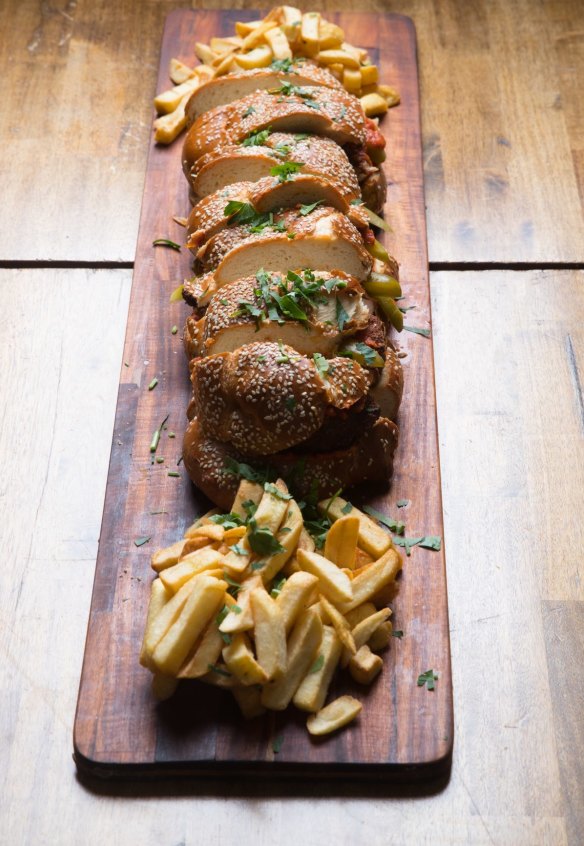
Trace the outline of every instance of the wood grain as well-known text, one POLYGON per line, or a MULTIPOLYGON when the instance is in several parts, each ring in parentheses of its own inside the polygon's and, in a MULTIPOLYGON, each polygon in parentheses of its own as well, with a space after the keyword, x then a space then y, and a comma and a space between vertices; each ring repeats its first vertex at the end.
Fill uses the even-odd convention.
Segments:
MULTIPOLYGON (((422 0, 399 0, 390 4, 370 1, 361 10, 400 12, 413 18, 418 32, 430 261, 440 262, 584 262, 584 116, 580 82, 584 69, 580 0, 549 2, 489 0, 447 0, 435 5, 422 0)), ((4 181, 3 225, 0 229, 0 254, 4 260, 133 261, 157 74, 160 39, 165 14, 182 2, 140 4, 127 0, 117 3, 115 15, 106 0, 85 4, 59 0, 51 5, 33 0, 9 0, 4 5, 8 25, 0 32, 0 58, 11 73, 0 118, 0 139, 7 152, 5 173, 19 175, 4 181), (23 237, 33 219, 39 220, 34 239, 23 237)), ((353 9, 350 1, 324 4, 329 10, 353 9)), ((207 0, 207 8, 226 4, 207 0)))
MULTIPOLYGON (((400 780, 447 771, 452 743, 452 720, 447 608, 443 553, 417 548, 407 564, 395 608, 397 622, 407 633, 392 649, 382 678, 365 697, 365 713, 359 724, 319 745, 310 741, 302 716, 285 714, 244 725, 231 698, 219 691, 183 683, 171 701, 156 707, 149 686, 150 674, 137 664, 152 573, 148 565, 152 549, 177 540, 203 506, 201 494, 196 494, 183 470, 180 478, 168 477, 169 468, 175 472, 189 391, 186 363, 180 354, 180 337, 169 334, 172 323, 184 321, 185 306, 168 303, 168 294, 189 270, 190 256, 152 247, 153 238, 167 235, 172 215, 186 211, 187 187, 180 166, 180 147, 161 149, 151 146, 124 357, 129 366, 122 375, 94 591, 75 730, 76 761, 83 772, 108 777, 141 773, 248 771, 274 776, 285 773, 321 774, 324 768, 337 775, 356 771, 399 772, 400 780), (152 433, 168 413, 168 427, 180 435, 172 441, 164 433, 159 451, 166 463, 154 464, 148 451, 152 433), (415 686, 419 674, 434 667, 441 677, 434 694, 415 686), (273 738, 282 733, 286 740, 276 758, 272 749, 273 738), (152 543, 136 549, 133 539, 152 535, 152 543), (146 389, 154 375, 160 379, 154 392, 146 389), (157 509, 169 512, 154 519, 148 515, 157 509)), ((399 81, 406 103, 382 124, 393 139, 388 169, 392 176, 390 205, 395 251, 400 257, 404 289, 415 308, 417 326, 429 325, 429 295, 426 258, 414 33, 410 21, 398 16, 340 16, 340 22, 362 44, 376 51, 382 42, 388 48, 380 61, 399 81)), ((408 388, 400 416, 401 436, 395 477, 388 498, 370 488, 360 495, 394 515, 398 499, 412 500, 402 516, 411 534, 442 535, 431 340, 405 331, 400 339, 408 388)), ((169 56, 183 54, 195 31, 200 39, 231 31, 237 13, 185 12, 174 12, 167 20, 161 63, 161 82, 165 79, 169 56)))
MULTIPOLYGON (((2 462, 0 544, 5 553, 0 573, 0 724, 5 750, 0 777, 1 843, 24 844, 166 844, 232 841, 236 819, 238 843, 256 846, 366 842, 377 846, 415 844, 532 846, 536 844, 578 844, 584 826, 581 763, 581 689, 575 678, 584 658, 579 600, 545 600, 541 571, 547 560, 540 550, 552 541, 558 573, 579 547, 581 518, 573 449, 582 441, 562 437, 553 458, 540 451, 532 417, 549 409, 549 391, 542 381, 531 382, 529 362, 545 360, 557 319, 572 335, 582 323, 584 272, 432 274, 434 339, 448 560, 448 582, 453 662, 456 740, 451 781, 440 793, 415 792, 416 800, 392 797, 371 784, 284 786, 223 779, 196 785, 171 783, 88 792, 74 777, 71 737, 105 485, 130 279, 128 271, 46 270, 0 271, 0 358, 3 387, 0 432, 2 462), (485 356, 494 335, 487 321, 494 295, 510 315, 504 327, 504 346, 485 356), (564 478, 565 495, 561 501, 532 499, 536 483, 546 485, 550 475, 564 478), (566 306, 542 323, 540 302, 528 294, 537 288, 542 302, 563 297, 566 306), (48 289, 42 322, 33 307, 48 289), (515 467, 530 484, 516 484, 515 467)), ((568 368, 554 372, 555 397, 575 397, 568 368)), ((584 351, 580 340, 573 347, 578 358, 584 351)))

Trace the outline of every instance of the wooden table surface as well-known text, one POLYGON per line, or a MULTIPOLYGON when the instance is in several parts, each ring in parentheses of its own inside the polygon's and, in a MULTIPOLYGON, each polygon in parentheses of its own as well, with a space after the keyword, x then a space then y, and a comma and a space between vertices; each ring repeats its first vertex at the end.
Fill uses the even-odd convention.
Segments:
MULTIPOLYGON (((0 363, 2 376, 0 504, 0 636, 0 843, 5 844, 263 844, 580 844, 584 836, 584 397, 584 98, 584 15, 580 0, 467 0, 364 2, 359 8, 399 12, 413 17, 418 33, 427 204, 454 685, 455 751, 450 783, 441 789, 389 794, 376 786, 250 786, 228 783, 97 789, 80 783, 74 770, 71 736, 101 517, 162 28, 174 1, 4 2, 0 42, 4 83, 0 125, 3 201, 0 222, 0 363)), ((325 5, 350 9, 348 0, 325 5)))

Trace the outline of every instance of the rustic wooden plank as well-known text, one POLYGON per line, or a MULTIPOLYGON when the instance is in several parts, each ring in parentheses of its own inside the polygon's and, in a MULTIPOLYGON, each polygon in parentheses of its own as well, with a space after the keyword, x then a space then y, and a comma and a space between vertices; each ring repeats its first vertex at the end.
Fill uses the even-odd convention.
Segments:
MULTIPOLYGON (((164 432, 159 451, 167 461, 155 465, 148 450, 152 433, 168 413, 168 428, 182 435, 189 390, 184 359, 180 356, 180 337, 169 334, 172 323, 184 320, 184 306, 168 303, 168 294, 189 270, 190 256, 152 247, 152 238, 168 235, 172 215, 185 213, 188 192, 180 167, 180 146, 164 149, 151 146, 124 357, 129 366, 122 375, 100 549, 76 723, 76 760, 83 771, 109 776, 142 770, 163 773, 165 767, 190 771, 248 768, 258 772, 320 771, 324 766, 337 773, 361 766, 401 768, 400 778, 446 767, 452 743, 449 649, 443 551, 416 549, 406 569, 395 609, 397 623, 407 634, 392 648, 383 677, 366 697, 366 719, 323 744, 311 743, 301 716, 277 715, 272 724, 261 720, 249 733, 229 699, 195 684, 185 684, 171 701, 157 708, 149 691, 150 674, 137 664, 151 577, 149 562, 152 547, 169 543, 180 537, 203 504, 182 470, 180 478, 168 477, 168 469, 174 470, 180 439, 170 441, 164 432), (440 682, 434 694, 416 686, 417 676, 432 666, 440 673, 440 682), (287 740, 275 759, 270 740, 284 731, 287 740), (167 510, 153 530, 149 511, 167 510), (133 539, 152 535, 152 544, 136 548, 133 539), (154 375, 161 381, 153 392, 146 389, 154 375)), ((410 22, 400 16, 341 16, 339 21, 363 44, 377 53, 380 43, 387 48, 380 57, 382 73, 391 72, 404 92, 404 105, 383 123, 393 140, 387 169, 394 179, 388 206, 394 231, 392 242, 400 259, 404 289, 416 307, 416 325, 426 327, 430 324, 414 35, 410 22)), ((403 432, 390 496, 384 500, 381 491, 363 491, 368 500, 396 513, 395 501, 404 498, 412 500, 402 517, 411 534, 442 534, 442 527, 431 342, 420 335, 404 332, 400 342, 409 384, 400 418, 403 432)), ((194 35, 205 41, 212 33, 229 32, 238 13, 182 12, 169 15, 163 47, 159 85, 165 79, 169 56, 183 53, 194 35)))
MULTIPOLYGON (((0 727, 6 750, 0 775, 0 811, 6 843, 117 844, 131 839, 146 844, 187 842, 196 829, 198 840, 230 840, 236 817, 238 839, 244 844, 282 843, 400 843, 491 844, 578 843, 581 808, 570 799, 582 793, 578 734, 581 692, 572 675, 582 661, 580 605, 552 600, 541 605, 543 547, 554 539, 557 570, 579 544, 580 520, 573 440, 560 438, 561 451, 551 457, 528 446, 539 437, 529 419, 549 402, 549 388, 529 375, 528 362, 542 359, 554 321, 541 322, 540 302, 528 294, 539 286, 543 300, 564 299, 563 326, 573 333, 580 324, 578 292, 584 289, 584 273, 433 273, 432 287, 446 527, 456 726, 454 763, 450 783, 439 795, 384 801, 373 785, 319 785, 303 786, 248 785, 233 778, 192 786, 174 782, 139 789, 116 785, 112 791, 88 792, 75 778, 71 757, 71 734, 98 537, 129 284, 128 271, 1 271, 0 282, 3 306, 0 321, 3 402, 0 414, 3 519, 0 523, 0 544, 6 555, 0 574, 0 727), (567 497, 548 506, 554 519, 542 519, 542 502, 533 499, 530 484, 518 484, 514 467, 535 486, 551 473, 563 474, 567 497), (490 314, 494 297, 509 313, 502 344, 489 353, 494 333, 484 314, 490 314), (33 304, 43 302, 43 321, 33 304)), ((568 373, 559 368, 555 398, 574 392, 568 373)))
MULTIPOLYGON (((459 0, 430 4, 422 0, 399 0, 391 9, 413 17, 418 30, 430 255, 433 262, 583 262, 584 115, 580 93, 584 62, 578 0, 539 3, 480 0, 472 4, 459 0)), ((12 0, 5 5, 7 25, 0 34, 0 56, 6 71, 5 99, 0 118, 0 138, 7 151, 3 189, 5 214, 0 232, 0 253, 5 260, 45 259, 131 262, 134 257, 162 27, 166 13, 181 2, 138 4, 123 0, 117 4, 115 18, 107 0, 86 4, 42 4, 12 0), (33 239, 22 237, 38 214, 39 197, 42 201, 42 218, 33 239), (23 121, 23 114, 34 115, 34 120, 23 121)), ((353 9, 352 2, 327 3, 330 10, 353 9)), ((384 8, 371 2, 359 7, 364 11, 384 8)), ((207 0, 206 7, 218 5, 217 0, 207 0)))
POLYGON ((573 672, 583 665, 584 657, 584 603, 580 601, 545 601, 543 605, 543 617, 548 668, 554 713, 554 722, 567 831, 570 842, 577 843, 584 829, 584 804, 582 800, 584 784, 584 762, 581 754, 584 744, 584 693, 573 672))

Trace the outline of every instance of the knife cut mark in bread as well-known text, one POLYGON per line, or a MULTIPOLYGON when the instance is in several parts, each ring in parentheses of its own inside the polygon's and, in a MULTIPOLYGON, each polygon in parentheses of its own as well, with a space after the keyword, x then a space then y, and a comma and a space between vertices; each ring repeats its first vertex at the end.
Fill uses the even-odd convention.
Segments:
POLYGON ((260 232, 252 232, 247 225, 230 226, 208 240, 196 253, 197 264, 205 274, 212 271, 217 288, 242 277, 252 275, 261 267, 269 271, 284 271, 307 267, 330 271, 339 270, 362 281, 366 279, 371 269, 372 259, 359 232, 345 216, 330 207, 318 206, 311 214, 303 216, 296 210, 290 210, 274 215, 274 227, 266 227, 260 232))
MULTIPOLYGON (((298 496, 308 496, 316 487, 323 498, 362 482, 381 481, 385 482, 391 477, 393 470, 393 458, 398 438, 398 427, 388 419, 380 417, 368 431, 347 448, 329 452, 315 453, 285 452, 272 455, 262 464, 274 468, 276 475, 289 479, 298 496)), ((229 511, 233 502, 240 478, 236 472, 230 470, 232 463, 250 461, 249 456, 230 445, 214 439, 205 434, 198 420, 194 418, 188 425, 183 442, 184 464, 192 480, 209 498, 225 511, 229 511)))
POLYGON ((239 347, 257 341, 281 341, 303 355, 315 353, 328 357, 334 356, 344 339, 366 329, 372 317, 371 304, 356 279, 341 273, 306 271, 285 274, 260 271, 254 276, 238 280, 226 286, 211 298, 204 316, 199 318, 197 314, 187 318, 184 335, 185 350, 189 359, 227 351, 232 352, 239 347), (343 314, 343 329, 339 330, 337 314, 343 314))
POLYGON ((270 67, 239 71, 211 80, 198 88, 186 104, 187 126, 191 125, 197 117, 215 108, 243 98, 257 90, 280 87, 284 83, 300 86, 319 86, 343 91, 341 83, 327 70, 300 59, 291 63, 289 71, 277 71, 270 67))
POLYGON ((192 199, 204 197, 221 190, 234 181, 234 174, 241 181, 255 182, 270 175, 272 168, 288 160, 303 164, 301 171, 303 175, 310 174, 334 182, 349 204, 355 200, 360 200, 361 196, 356 174, 344 150, 331 139, 314 135, 273 132, 268 129, 245 139, 241 144, 229 144, 215 149, 196 160, 183 156, 183 167, 192 189, 192 199))
POLYGON ((283 90, 257 91, 233 103, 218 107, 199 116, 188 131, 183 150, 183 159, 194 161, 219 146, 241 142, 251 134, 271 127, 275 131, 295 133, 309 133, 329 137, 341 145, 350 144, 363 145, 366 139, 365 118, 359 101, 342 91, 309 86, 297 88, 293 86, 283 90))

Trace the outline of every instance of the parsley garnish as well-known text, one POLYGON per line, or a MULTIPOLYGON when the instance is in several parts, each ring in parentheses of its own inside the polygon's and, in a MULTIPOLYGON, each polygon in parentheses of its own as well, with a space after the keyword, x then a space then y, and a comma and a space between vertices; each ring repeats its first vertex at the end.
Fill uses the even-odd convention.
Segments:
POLYGON ((142 546, 150 541, 151 537, 152 536, 143 536, 145 537, 140 537, 135 539, 134 542, 135 546, 138 547, 142 546))
POLYGON ((233 545, 229 547, 235 554, 243 556, 248 554, 247 550, 242 546, 238 544, 233 545))
POLYGON ((293 63, 293 59, 288 58, 273 60, 269 67, 274 70, 286 73, 290 71, 293 63))
POLYGON ((284 739, 282 735, 277 736, 272 742, 272 750, 274 754, 278 754, 281 750, 282 745, 284 739))
POLYGON ((231 678, 231 673, 213 664, 207 664, 207 668, 209 672, 212 672, 227 678, 231 678))
POLYGON ((218 627, 222 624, 229 612, 229 608, 227 605, 223 605, 223 607, 219 613, 216 617, 215 621, 218 627))
POLYGON ((285 351, 281 340, 279 340, 278 343, 280 354, 276 359, 276 363, 289 363, 290 359, 285 351))
POLYGON ((266 129, 251 133, 242 141, 239 143, 243 146, 263 146, 268 138, 272 132, 271 126, 266 129))
POLYGON ((440 677, 436 674, 435 674, 433 669, 431 669, 419 675, 417 682, 417 687, 422 687, 426 685, 428 690, 433 691, 435 688, 435 682, 440 677))
POLYGON ((259 527, 256 522, 255 518, 251 518, 248 524, 249 528, 247 538, 251 549, 257 554, 261 556, 271 555, 276 553, 283 552, 285 549, 279 542, 271 530, 266 527, 259 527))
POLYGON ((404 634, 402 630, 392 630, 391 635, 393 637, 399 639, 403 638, 403 634, 404 634))
POLYGON ((237 513, 229 513, 227 514, 222 514, 212 515, 209 519, 214 523, 222 526, 226 529, 234 528, 243 525, 243 522, 237 513))
POLYGON ((312 212, 319 204, 323 203, 322 199, 311 204, 301 205, 299 211, 300 215, 306 216, 312 212))
POLYGON ((163 238, 159 238, 152 242, 152 246, 165 246, 177 251, 181 251, 181 246, 175 242, 171 240, 163 238))
POLYGON ((286 398, 285 402, 285 406, 288 410, 292 410, 296 407, 297 403, 297 401, 295 397, 291 395, 286 398))
POLYGON ((329 362, 322 354, 318 353, 313 353, 313 359, 318 372, 323 379, 326 379, 326 375, 330 368, 329 362))
POLYGON ((373 517, 380 523, 391 531, 395 531, 398 534, 403 534, 405 527, 405 523, 398 521, 396 521, 369 506, 364 506, 363 509, 367 514, 373 517))
POLYGON ((320 671, 324 665, 325 662, 324 655, 321 653, 309 669, 308 674, 314 674, 320 671))
POLYGON ((279 595, 286 581, 286 576, 279 576, 281 577, 276 576, 273 582, 270 594, 272 598, 276 599, 279 595))
POLYGON ((427 328, 416 327, 404 324, 403 329, 423 336, 429 338, 431 335, 431 330, 427 328))
POLYGON ((294 135, 294 137, 296 141, 300 141, 305 140, 310 137, 308 133, 299 133, 294 135))
POLYGON ((349 320, 349 316, 347 312, 344 308, 339 298, 336 301, 336 319, 339 331, 342 331, 344 327, 349 320))
MULTIPOLYGON (((235 581, 224 572, 223 579, 230 585, 229 592, 234 598, 240 590, 241 588, 241 584, 235 581)), ((228 612, 233 607, 232 606, 228 608, 228 612)))
POLYGON ((242 113, 242 117, 245 118, 249 116, 254 113, 256 112, 255 108, 251 105, 242 113))
POLYGON ((353 510, 353 506, 350 502, 346 502, 344 506, 343 506, 341 510, 343 514, 347 515, 348 514, 353 510))
POLYGON ((250 499, 242 502, 242 507, 247 515, 247 519, 246 521, 250 519, 254 515, 257 510, 258 505, 252 500, 250 499))
POLYGON ((270 175, 277 177, 279 182, 284 182, 290 179, 291 175, 299 171, 304 165, 304 163, 296 162, 290 161, 292 162, 285 162, 270 169, 270 175))
POLYGON ((410 556, 412 548, 417 545, 423 548, 439 551, 441 547, 441 538, 437 536, 421 536, 423 537, 411 538, 402 538, 394 537, 393 540, 394 544, 404 547, 407 556, 410 556))
POLYGON ((396 502, 396 506, 399 508, 404 507, 410 504, 410 501, 406 499, 401 499, 396 502))
POLYGON ((288 501, 292 499, 292 495, 279 489, 277 486, 268 482, 264 484, 264 491, 283 501, 288 501))
POLYGON ((245 463, 241 463, 230 457, 225 460, 223 472, 229 475, 233 475, 246 480, 263 484, 269 475, 267 469, 256 469, 245 463))
POLYGON ((369 367, 384 367, 384 361, 377 351, 363 342, 351 342, 338 352, 339 356, 347 357, 355 360, 359 363, 369 367))

